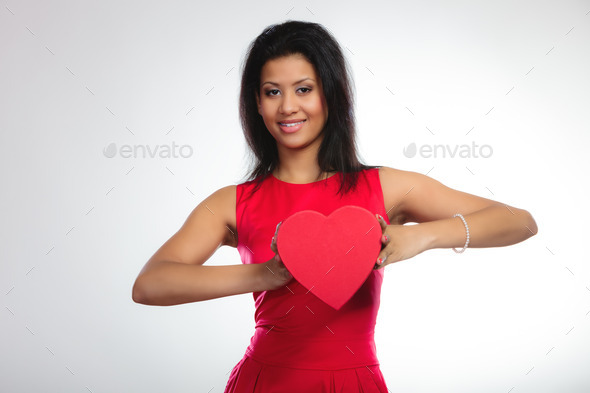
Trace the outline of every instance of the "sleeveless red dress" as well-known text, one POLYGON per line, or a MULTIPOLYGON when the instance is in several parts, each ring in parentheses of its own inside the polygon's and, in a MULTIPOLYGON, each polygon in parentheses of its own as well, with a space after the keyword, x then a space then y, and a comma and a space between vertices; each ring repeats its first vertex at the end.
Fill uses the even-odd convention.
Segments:
MULTIPOLYGON (((225 393, 301 393, 305 392, 372 393, 388 393, 387 387, 379 367, 374 339, 374 331, 380 300, 380 294, 383 277, 383 269, 373 271, 355 295, 338 311, 323 302, 294 279, 284 287, 276 290, 253 293, 255 304, 255 331, 244 356, 233 369, 225 389, 225 393)), ((277 225, 295 212, 303 210, 315 210, 327 216, 341 206, 356 205, 378 214, 388 221, 377 167, 360 172, 356 188, 342 197, 337 193, 342 175, 338 173, 324 180, 303 184, 286 183, 269 174, 255 193, 250 192, 255 185, 254 180, 237 185, 236 222, 238 234, 238 249, 242 262, 247 264, 267 262, 275 255, 269 247, 277 225)))

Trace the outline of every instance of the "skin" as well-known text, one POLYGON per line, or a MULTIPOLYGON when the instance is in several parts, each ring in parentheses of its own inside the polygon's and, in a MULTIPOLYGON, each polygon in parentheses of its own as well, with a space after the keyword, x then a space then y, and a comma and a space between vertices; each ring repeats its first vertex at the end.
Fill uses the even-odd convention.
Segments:
POLYGON ((256 95, 259 113, 262 117, 267 128, 276 141, 280 162, 274 175, 286 181, 285 178, 301 182, 313 181, 319 173, 316 156, 323 139, 322 131, 328 117, 328 110, 320 82, 312 65, 303 56, 296 55, 268 61, 263 67, 261 73, 261 89, 256 95), (304 120, 303 126, 299 131, 290 134, 282 131, 277 123, 293 119, 304 120))
MULTIPOLYGON (((236 185, 231 185, 217 190, 195 207, 179 230, 156 251, 140 272, 133 286, 132 297, 135 302, 150 305, 174 305, 245 293, 279 289, 293 278, 281 261, 276 242, 280 227, 280 222, 269 245, 276 256, 263 263, 246 265, 203 266, 220 246, 237 247, 236 209, 236 185)), ((491 200, 452 189, 427 176, 413 172, 381 167, 379 173, 389 225, 382 218, 375 216, 383 231, 381 252, 374 268, 382 268, 389 264, 408 259, 429 249, 463 247, 466 237, 465 227, 459 218, 451 218, 456 213, 462 213, 469 226, 471 248, 504 246, 521 242, 537 233, 536 223, 529 212, 491 200), (402 225, 413 221, 419 225, 402 225)), ((289 183, 309 183, 332 174, 321 173, 317 161, 317 153, 323 137, 322 130, 329 113, 319 79, 312 65, 301 55, 292 55, 268 61, 261 70, 261 86, 257 94, 258 110, 270 132, 277 142, 280 163, 272 175, 289 183), (302 129, 293 134, 283 133, 277 123, 286 119, 306 119, 302 129)))

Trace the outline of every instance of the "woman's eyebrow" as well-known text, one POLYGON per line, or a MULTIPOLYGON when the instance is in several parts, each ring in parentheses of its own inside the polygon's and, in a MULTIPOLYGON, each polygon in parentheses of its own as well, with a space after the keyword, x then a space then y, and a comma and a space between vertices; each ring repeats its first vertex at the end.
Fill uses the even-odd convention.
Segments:
MULTIPOLYGON (((295 85, 307 80, 309 80, 315 82, 315 80, 311 78, 307 77, 293 83, 293 85, 295 85)), ((275 82, 271 81, 266 81, 261 84, 261 86, 262 86, 266 84, 270 84, 275 86, 279 86, 279 84, 275 82)))

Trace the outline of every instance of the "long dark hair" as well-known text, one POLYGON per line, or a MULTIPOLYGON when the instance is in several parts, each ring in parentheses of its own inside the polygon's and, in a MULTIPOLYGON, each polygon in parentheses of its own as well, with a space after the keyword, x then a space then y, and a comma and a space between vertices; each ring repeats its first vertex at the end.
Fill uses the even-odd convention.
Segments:
POLYGON ((242 72, 239 109, 241 123, 246 140, 253 156, 247 180, 257 179, 257 189, 260 184, 278 165, 279 159, 276 141, 267 129, 257 109, 256 93, 260 90, 261 70, 266 62, 281 57, 296 54, 303 55, 313 66, 321 82, 328 109, 328 117, 323 130, 323 139, 318 152, 318 163, 322 173, 335 170, 343 174, 339 192, 345 193, 354 188, 357 181, 358 172, 371 167, 361 163, 358 157, 355 137, 356 133, 350 72, 340 46, 332 35, 321 24, 298 21, 288 21, 267 27, 249 46, 242 72))

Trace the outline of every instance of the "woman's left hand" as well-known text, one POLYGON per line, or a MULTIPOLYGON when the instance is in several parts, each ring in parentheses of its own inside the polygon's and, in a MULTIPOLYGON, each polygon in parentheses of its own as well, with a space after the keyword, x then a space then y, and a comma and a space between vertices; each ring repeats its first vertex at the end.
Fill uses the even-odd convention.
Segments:
POLYGON ((381 227, 382 233, 381 240, 382 244, 382 248, 375 265, 374 269, 378 269, 392 263, 408 259, 426 250, 426 240, 420 230, 419 225, 388 225, 380 215, 375 215, 381 227))

